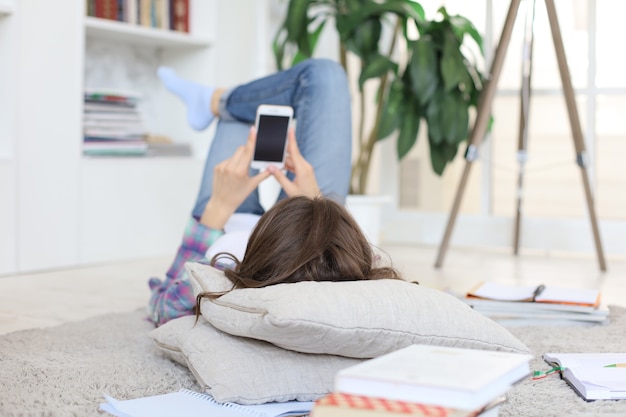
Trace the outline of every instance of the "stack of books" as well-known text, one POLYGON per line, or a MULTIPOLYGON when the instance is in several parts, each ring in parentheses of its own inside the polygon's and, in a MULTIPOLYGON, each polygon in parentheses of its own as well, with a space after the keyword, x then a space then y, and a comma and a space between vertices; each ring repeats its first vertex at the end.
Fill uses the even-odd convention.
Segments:
POLYGON ((545 325, 580 324, 606 324, 609 319, 609 309, 601 304, 601 292, 596 289, 587 289, 567 288, 549 285, 529 286, 510 285, 491 282, 484 282, 469 291, 462 299, 475 310, 503 324, 512 325, 532 325, 541 324, 545 325))
POLYGON ((147 27, 184 32, 190 32, 189 19, 190 0, 86 0, 86 12, 88 16, 123 22, 130 24, 135 24, 147 27))
POLYGON ((500 406, 506 399, 506 393, 518 382, 530 375, 529 362, 533 356, 523 354, 423 345, 413 345, 342 370, 336 376, 333 392, 316 401, 311 412, 311 417, 439 416, 444 417, 494 417, 498 415, 500 406))
POLYGON ((83 129, 84 136, 83 153, 89 156, 128 156, 145 155, 148 150, 148 144, 146 140, 147 131, 140 113, 137 108, 139 98, 138 94, 109 90, 95 90, 84 92, 84 106, 83 129))

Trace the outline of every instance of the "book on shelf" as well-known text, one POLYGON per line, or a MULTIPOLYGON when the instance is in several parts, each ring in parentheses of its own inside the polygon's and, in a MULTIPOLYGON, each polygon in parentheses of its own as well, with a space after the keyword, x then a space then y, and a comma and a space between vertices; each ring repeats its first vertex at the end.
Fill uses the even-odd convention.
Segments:
POLYGON ((123 21, 129 24, 135 25, 138 24, 139 12, 138 6, 139 8, 138 0, 123 0, 123 8, 122 13, 123 17, 123 21))
POLYGON ((200 393, 185 389, 179 391, 165 394, 121 401, 105 395, 106 402, 100 405, 100 410, 119 417, 170 417, 174 416, 195 417, 217 416, 224 417, 282 417, 307 415, 313 406, 313 402, 299 402, 295 401, 254 405, 244 405, 233 403, 218 403, 208 394, 200 393))
POLYGON ((142 140, 145 138, 146 132, 142 126, 109 125, 111 126, 91 127, 84 127, 84 135, 86 140, 90 139, 129 140, 142 140))
POLYGON ((131 106, 135 105, 141 98, 139 94, 131 91, 127 91, 111 89, 85 89, 84 96, 85 102, 89 102, 111 104, 115 103, 124 104, 131 106))
POLYGON ((156 143, 148 142, 147 156, 156 157, 189 157, 193 156, 192 147, 187 143, 156 143))
POLYGON ((83 147, 83 154, 86 156, 142 156, 147 155, 149 148, 148 142, 142 141, 125 141, 121 142, 109 141, 111 142, 103 141, 94 141, 92 142, 84 142, 83 147))
POLYGON ((130 104, 118 103, 106 103, 90 101, 84 101, 84 107, 85 117, 94 119, 105 118, 136 118, 140 117, 135 105, 130 104))
POLYGON ((343 393, 333 392, 315 401, 309 417, 494 417, 498 415, 500 405, 505 401, 505 397, 499 397, 485 407, 475 411, 455 409, 441 406, 382 398, 354 395, 343 393))
POLYGON ((121 20, 119 14, 121 5, 118 2, 118 0, 87 0, 87 15, 110 20, 121 20))
POLYGON ((626 353, 545 353, 542 358, 553 366, 564 368, 561 372, 562 378, 586 401, 607 399, 615 400, 620 399, 626 399, 626 353))
POLYGON ((144 122, 142 115, 135 106, 128 108, 124 111, 119 111, 116 104, 110 107, 116 108, 113 112, 106 108, 99 110, 85 110, 83 116, 83 126, 86 128, 104 129, 111 128, 133 128, 141 131, 145 131, 144 122))
POLYGON ((190 4, 189 0, 86 0, 86 15, 103 19, 118 21, 126 23, 165 30, 169 30, 190 33, 190 4))
POLYGON ((190 32, 189 15, 189 0, 170 0, 170 8, 171 24, 170 29, 177 31, 184 32, 190 32))
POLYGON ((339 371, 336 376, 334 390, 341 393, 421 403, 464 410, 478 410, 504 394, 515 384, 530 374, 529 363, 531 355, 483 350, 466 349, 425 345, 412 345, 407 347, 339 371))
POLYGON ((138 11, 138 21, 141 26, 150 27, 152 26, 152 20, 153 22, 152 16, 153 4, 152 0, 139 0, 138 11))

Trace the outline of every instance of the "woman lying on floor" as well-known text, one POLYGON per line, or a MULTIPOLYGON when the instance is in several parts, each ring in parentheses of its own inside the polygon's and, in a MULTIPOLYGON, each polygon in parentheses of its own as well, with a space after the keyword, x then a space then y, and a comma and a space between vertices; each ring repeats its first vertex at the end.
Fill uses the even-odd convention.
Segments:
POLYGON ((165 86, 185 102, 189 124, 196 130, 204 130, 217 116, 218 125, 206 162, 199 193, 175 259, 164 281, 154 277, 148 282, 152 293, 148 308, 150 318, 157 326, 180 316, 195 314, 196 300, 184 268, 185 261, 210 262, 223 270, 236 288, 260 287, 280 283, 308 280, 337 281, 400 277, 391 267, 376 267, 371 247, 356 223, 343 206, 349 187, 351 152, 351 128, 350 99, 345 72, 336 62, 323 59, 309 59, 289 69, 229 90, 209 88, 180 78, 169 68, 160 68, 159 75, 165 86), (272 166, 261 172, 250 169, 257 132, 250 126, 254 121, 259 104, 289 105, 294 108, 297 130, 289 130, 285 166, 288 174, 272 166), (282 188, 276 204, 266 212, 260 203, 258 185, 270 176, 274 176, 282 188))

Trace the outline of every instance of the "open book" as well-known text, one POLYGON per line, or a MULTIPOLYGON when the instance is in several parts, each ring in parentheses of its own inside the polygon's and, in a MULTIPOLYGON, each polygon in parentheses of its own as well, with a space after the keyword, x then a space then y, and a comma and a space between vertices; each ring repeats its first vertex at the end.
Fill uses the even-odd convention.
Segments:
POLYGON ((100 405, 100 410, 104 411, 118 417, 170 417, 174 416, 195 417, 274 417, 303 416, 309 414, 314 402, 299 402, 295 401, 278 403, 270 403, 255 405, 243 405, 232 403, 218 403, 209 395, 184 389, 177 392, 121 401, 105 395, 107 402, 100 405))
POLYGON ((531 286, 520 286, 501 284, 493 282, 484 282, 468 292, 467 296, 477 298, 498 301, 510 301, 544 303, 586 307, 589 309, 597 308, 600 304, 600 291, 595 289, 588 289, 566 288, 547 285, 531 286))
POLYGON ((545 353, 542 358, 551 365, 565 368, 562 372, 562 378, 567 381, 580 396, 586 400, 611 399, 626 399, 626 353, 545 353))

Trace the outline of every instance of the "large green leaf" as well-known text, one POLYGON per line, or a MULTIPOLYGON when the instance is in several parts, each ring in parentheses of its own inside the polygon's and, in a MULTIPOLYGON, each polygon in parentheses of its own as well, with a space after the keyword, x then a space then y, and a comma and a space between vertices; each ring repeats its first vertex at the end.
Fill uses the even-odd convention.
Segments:
POLYGON ((391 13, 406 18, 410 18, 418 22, 425 21, 423 9, 419 6, 415 6, 414 2, 410 0, 386 0, 381 2, 371 1, 359 5, 358 9, 344 10, 341 13, 343 14, 342 19, 337 19, 337 29, 342 39, 345 40, 349 38, 354 30, 362 25, 366 21, 372 18, 379 20, 382 15, 391 13))
POLYGON ((436 145, 443 143, 447 143, 457 145, 467 137, 469 121, 469 103, 463 100, 459 92, 445 92, 441 90, 436 93, 426 109, 425 115, 428 125, 428 130, 429 140, 436 145))
POLYGON ((446 116, 445 118, 448 129, 444 131, 446 135, 448 143, 456 148, 458 144, 467 139, 469 127, 469 103, 462 98, 460 94, 448 94, 448 111, 445 112, 446 116))
POLYGON ((383 105, 377 134, 377 139, 380 140, 385 138, 398 128, 403 117, 406 111, 404 107, 405 102, 404 98, 405 94, 404 88, 404 83, 399 79, 394 79, 391 83, 386 100, 381 104, 383 105))
POLYGON ((429 141, 430 149, 430 153, 431 165, 434 172, 438 175, 442 175, 443 172, 448 161, 447 160, 443 147, 446 144, 439 144, 429 141))
POLYGON ((368 58, 364 65, 359 77, 359 87, 362 91, 365 81, 369 79, 378 78, 390 71, 396 71, 398 65, 392 61, 388 58, 379 54, 375 54, 368 58))
POLYGON ((448 162, 452 161, 456 155, 458 148, 458 146, 445 143, 434 144, 433 142, 429 140, 430 151, 431 165, 434 172, 438 175, 442 175, 448 162))
POLYGON ((285 50, 287 42, 286 31, 283 25, 280 30, 278 30, 274 38, 272 45, 274 55, 277 68, 280 70, 284 69, 283 62, 285 55, 285 50))
POLYGON ((400 125, 400 129, 397 142, 397 151, 398 159, 400 160, 405 157, 416 143, 420 125, 421 115, 420 107, 416 100, 405 100, 405 110, 403 119, 400 125))
MULTIPOLYGON (((318 41, 327 21, 321 21, 317 28, 311 33, 309 33, 308 38, 309 38, 308 43, 310 45, 311 53, 312 55, 312 51, 315 50, 318 41)), ((292 61, 292 66, 311 57, 311 55, 308 55, 302 51, 298 50, 292 61)))
POLYGON ((434 43, 430 37, 423 37, 412 43, 411 48, 412 53, 408 67, 410 78, 411 89, 414 94, 421 105, 425 105, 431 98, 439 86, 439 67, 438 60, 434 43))
POLYGON ((476 43, 481 53, 484 53, 483 46, 483 39, 482 37, 474 25, 466 18, 462 16, 458 15, 449 16, 449 20, 455 32, 460 39, 464 39, 463 38, 465 34, 469 35, 476 43))
POLYGON ((308 21, 307 16, 311 1, 297 0, 295 1, 290 1, 288 5, 287 14, 285 22, 285 27, 287 31, 287 39, 292 42, 299 43, 301 39, 306 38, 304 35, 307 30, 308 21))
POLYGON ((353 52, 359 57, 364 58, 372 54, 377 53, 378 49, 378 44, 382 31, 382 24, 380 20, 372 18, 362 21, 360 25, 351 32, 348 37, 343 39, 343 41, 347 49, 353 52))
POLYGON ((443 79, 444 87, 445 91, 450 91, 465 81, 465 82, 469 81, 468 76, 467 69, 465 65, 464 58, 460 50, 460 44, 452 32, 448 32, 443 36, 443 41, 441 61, 441 75, 443 79))
POLYGON ((412 8, 414 13, 409 15, 419 24, 425 22, 426 18, 425 16, 425 12, 421 4, 415 1, 409 1, 407 2, 408 6, 412 8))

